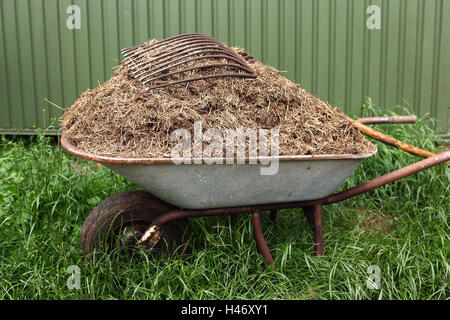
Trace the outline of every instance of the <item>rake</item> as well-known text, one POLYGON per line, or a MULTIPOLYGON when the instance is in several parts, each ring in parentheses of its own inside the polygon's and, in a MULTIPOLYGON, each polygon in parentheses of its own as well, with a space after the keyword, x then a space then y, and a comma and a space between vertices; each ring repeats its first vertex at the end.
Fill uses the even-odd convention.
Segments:
POLYGON ((193 33, 188 34, 183 34, 150 43, 129 47, 121 50, 124 60, 124 64, 128 69, 131 76, 139 81, 146 86, 145 91, 193 81, 211 78, 226 77, 256 78, 257 74, 247 63, 242 57, 224 44, 216 39, 203 34, 193 33), (199 74, 200 70, 205 72, 199 74))

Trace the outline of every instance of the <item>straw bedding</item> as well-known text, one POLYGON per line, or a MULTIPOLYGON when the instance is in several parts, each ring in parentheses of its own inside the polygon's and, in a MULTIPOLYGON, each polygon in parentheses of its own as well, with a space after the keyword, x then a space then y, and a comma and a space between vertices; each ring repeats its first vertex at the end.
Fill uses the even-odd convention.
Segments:
MULTIPOLYGON (((117 157, 126 157, 171 158, 171 151, 178 142, 171 140, 170 136, 173 131, 180 128, 189 130, 193 138, 195 121, 202 121, 203 132, 213 127, 224 133, 226 129, 279 129, 279 155, 361 154, 374 151, 375 147, 351 124, 342 111, 317 98, 289 80, 280 75, 275 68, 257 63, 249 63, 259 76, 255 79, 231 78, 213 78, 175 85, 145 92, 145 86, 130 76, 129 71, 122 63, 117 68, 110 79, 98 87, 82 93, 71 107, 67 108, 62 119, 62 126, 67 135, 79 150, 98 155, 117 157)), ((160 81, 175 80, 186 76, 182 74, 160 81)), ((245 57, 246 52, 238 48, 232 49, 245 57)), ((200 74, 211 72, 207 70, 195 71, 200 74)))

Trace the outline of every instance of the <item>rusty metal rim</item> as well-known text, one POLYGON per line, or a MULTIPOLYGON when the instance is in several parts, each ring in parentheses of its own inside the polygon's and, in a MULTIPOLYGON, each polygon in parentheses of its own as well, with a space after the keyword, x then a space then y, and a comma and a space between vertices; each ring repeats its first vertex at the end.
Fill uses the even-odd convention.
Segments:
MULTIPOLYGON (((63 130, 61 137, 61 147, 74 156, 102 163, 125 164, 174 164, 174 161, 178 160, 182 161, 184 159, 158 158, 131 158, 113 157, 96 155, 91 153, 84 152, 78 149, 66 135, 65 130, 63 130)), ((375 145, 375 151, 371 153, 366 153, 359 155, 350 154, 334 155, 299 155, 289 156, 267 157, 255 157, 245 158, 245 164, 252 160, 267 161, 272 161, 276 160, 281 161, 295 161, 318 160, 328 160, 363 159, 376 155, 377 149, 375 145)), ((197 159, 206 164, 211 162, 220 160, 224 163, 226 162, 226 158, 214 158, 210 159, 205 158, 201 159, 197 159)))

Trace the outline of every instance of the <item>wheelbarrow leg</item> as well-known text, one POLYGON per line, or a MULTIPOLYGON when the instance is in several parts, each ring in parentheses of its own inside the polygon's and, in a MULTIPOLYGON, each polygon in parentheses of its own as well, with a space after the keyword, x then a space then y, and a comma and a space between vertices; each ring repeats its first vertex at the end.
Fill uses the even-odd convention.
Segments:
POLYGON ((314 235, 314 245, 315 253, 318 257, 323 255, 323 242, 322 219, 322 206, 323 205, 319 204, 311 207, 304 207, 303 209, 307 219, 313 231, 314 235))
POLYGON ((274 261, 266 242, 263 235, 262 231, 262 227, 260 213, 259 211, 255 211, 251 214, 253 215, 253 225, 254 235, 258 249, 261 254, 266 260, 268 265, 271 265, 274 261))
POLYGON ((314 226, 313 207, 302 207, 303 210, 309 224, 312 230, 313 229, 314 231, 314 226))
POLYGON ((277 210, 270 210, 270 214, 269 219, 272 223, 276 223, 277 214, 277 210))
POLYGON ((322 220, 322 205, 315 205, 313 208, 314 225, 313 229, 315 246, 314 245, 315 252, 317 256, 322 256, 323 254, 323 241, 322 220))

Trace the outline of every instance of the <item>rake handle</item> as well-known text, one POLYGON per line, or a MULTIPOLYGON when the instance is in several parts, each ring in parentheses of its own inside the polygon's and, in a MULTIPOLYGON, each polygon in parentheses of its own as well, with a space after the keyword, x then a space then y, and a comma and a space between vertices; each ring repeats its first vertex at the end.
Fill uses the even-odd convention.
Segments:
MULTIPOLYGON (((366 123, 405 123, 404 119, 405 120, 410 120, 406 122, 412 122, 413 118, 409 116, 402 117, 401 115, 397 117, 384 117, 364 118, 357 120, 347 117, 362 133, 372 138, 388 145, 393 146, 406 152, 425 158, 431 157, 437 155, 433 153, 413 146, 391 137, 363 124, 366 123)), ((413 116, 415 123, 415 116, 413 116)))
POLYGON ((412 115, 408 116, 399 116, 379 117, 371 117, 361 118, 357 120, 359 122, 363 124, 387 124, 410 123, 414 123, 417 121, 417 117, 415 115, 412 115))

